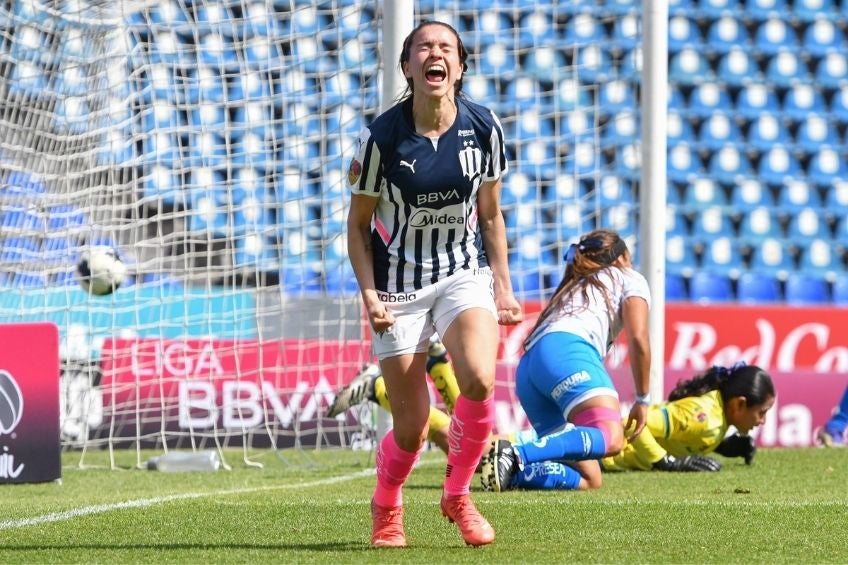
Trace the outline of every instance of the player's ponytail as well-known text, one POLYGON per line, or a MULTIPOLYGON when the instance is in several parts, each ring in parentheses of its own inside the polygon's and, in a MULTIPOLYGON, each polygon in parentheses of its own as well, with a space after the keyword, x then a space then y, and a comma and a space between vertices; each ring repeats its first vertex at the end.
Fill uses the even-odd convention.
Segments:
POLYGON ((775 396, 775 389, 770 375, 758 366, 750 365, 740 362, 731 367, 714 366, 704 373, 689 380, 681 380, 669 394, 668 400, 672 401, 691 396, 699 396, 718 389, 724 402, 735 397, 744 397, 748 406, 755 406, 760 405, 768 399, 775 396))
POLYGON ((571 296, 578 292, 582 293, 584 309, 589 303, 589 286, 594 287, 607 302, 607 311, 611 318, 615 315, 615 305, 611 304, 608 290, 596 276, 601 271, 614 265, 620 256, 629 257, 629 251, 623 238, 616 231, 605 229, 596 229, 582 236, 578 243, 572 244, 566 251, 564 258, 566 264, 564 274, 551 299, 540 314, 534 327, 524 344, 525 348, 532 339, 536 330, 556 311, 562 309, 568 312, 570 307, 568 303, 571 296))

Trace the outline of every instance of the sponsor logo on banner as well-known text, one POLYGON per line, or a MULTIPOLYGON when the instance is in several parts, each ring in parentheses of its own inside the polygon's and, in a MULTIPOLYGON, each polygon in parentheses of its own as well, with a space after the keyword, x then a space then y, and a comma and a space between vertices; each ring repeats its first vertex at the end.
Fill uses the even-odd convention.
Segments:
MULTIPOLYGON (((12 434, 20 422, 23 415, 24 398, 19 385, 14 378, 8 371, 0 370, 0 436, 12 434)), ((23 463, 16 465, 14 454, 10 452, 8 446, 4 445, 0 454, 0 478, 15 479, 20 476, 25 467, 23 463)))

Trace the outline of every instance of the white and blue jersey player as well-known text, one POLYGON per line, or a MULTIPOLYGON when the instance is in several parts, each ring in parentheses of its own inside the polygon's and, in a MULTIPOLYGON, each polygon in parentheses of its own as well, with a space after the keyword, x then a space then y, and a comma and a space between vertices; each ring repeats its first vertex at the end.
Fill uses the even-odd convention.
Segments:
MULTIPOLYGON (((596 460, 605 456, 617 454, 624 447, 624 434, 617 392, 602 361, 622 328, 627 332, 631 370, 637 396, 627 422, 629 438, 635 437, 645 425, 647 416, 649 377, 651 359, 648 326, 650 294, 646 279, 632 268, 630 254, 623 239, 615 231, 599 229, 584 235, 567 253, 565 273, 550 302, 546 305, 525 344, 525 351, 516 369, 516 394, 539 439, 513 445, 505 440, 497 441, 488 456, 493 466, 488 468, 493 477, 484 477, 484 487, 501 490, 520 485, 526 488, 543 483, 551 472, 550 462, 596 460)), ((580 489, 580 472, 569 467, 557 465, 564 476, 558 479, 559 488, 580 489)), ((595 474, 600 487, 598 463, 593 461, 595 474)))

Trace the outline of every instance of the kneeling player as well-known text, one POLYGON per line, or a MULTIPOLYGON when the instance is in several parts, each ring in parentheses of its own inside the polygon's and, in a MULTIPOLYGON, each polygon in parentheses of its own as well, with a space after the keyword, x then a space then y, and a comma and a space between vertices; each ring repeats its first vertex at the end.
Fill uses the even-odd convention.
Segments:
POLYGON ((634 470, 688 471, 719 471, 721 463, 705 454, 714 452, 727 457, 743 457, 747 464, 751 463, 756 451, 753 439, 748 434, 755 427, 764 424, 767 411, 774 405, 775 389, 770 376, 761 368, 740 363, 731 368, 715 367, 692 379, 679 382, 669 396, 668 402, 650 406, 646 428, 617 455, 608 457, 579 466, 557 461, 548 461, 532 465, 524 465, 521 460, 522 444, 537 442, 533 439, 515 443, 501 439, 495 441, 482 462, 481 482, 485 490, 501 491, 514 488, 535 489, 583 489, 600 487, 600 467, 605 471, 634 470), (739 431, 726 438, 727 429, 732 425, 739 431))

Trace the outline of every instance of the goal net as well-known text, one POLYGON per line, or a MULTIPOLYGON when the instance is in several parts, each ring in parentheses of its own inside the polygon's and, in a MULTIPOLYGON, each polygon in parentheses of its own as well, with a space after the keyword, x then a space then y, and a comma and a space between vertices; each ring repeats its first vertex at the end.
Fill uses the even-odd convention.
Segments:
MULTIPOLYGON (((61 339, 62 440, 67 449, 107 448, 243 447, 249 460, 249 448, 373 445, 375 411, 368 406, 331 420, 323 416, 335 392, 371 358, 356 285, 345 248, 346 170, 360 129, 378 115, 382 72, 397 72, 397 61, 381 61, 382 2, 340 0, 164 0, 149 2, 16 0, 0 6, 0 323, 51 320, 59 326, 61 339), (82 252, 101 245, 116 249, 129 273, 121 288, 109 296, 90 296, 81 290, 75 270, 82 252)), ((600 225, 616 228, 634 243, 638 171, 639 1, 420 1, 415 4, 416 19, 437 19, 454 25, 471 53, 464 89, 467 96, 496 110, 505 128, 511 160, 502 195, 516 295, 533 308, 555 288, 563 268, 562 251, 581 233, 600 225)))

